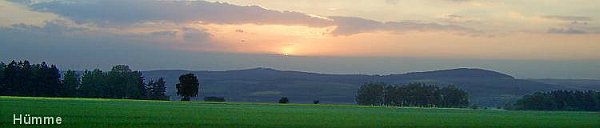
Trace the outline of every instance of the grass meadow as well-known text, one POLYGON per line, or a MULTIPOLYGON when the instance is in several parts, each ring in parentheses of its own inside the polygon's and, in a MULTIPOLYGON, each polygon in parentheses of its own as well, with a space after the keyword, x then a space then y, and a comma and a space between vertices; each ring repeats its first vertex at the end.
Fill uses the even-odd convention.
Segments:
POLYGON ((600 127, 600 112, 569 112, 521 111, 487 110, 456 109, 419 108, 377 107, 352 105, 304 104, 239 103, 218 103, 195 101, 190 102, 174 101, 157 101, 114 99, 66 98, 19 97, 0 96, 0 128, 19 126, 13 124, 13 114, 31 114, 31 116, 59 116, 63 120, 59 127, 191 127, 277 127, 281 128, 298 127, 596 127, 600 127))

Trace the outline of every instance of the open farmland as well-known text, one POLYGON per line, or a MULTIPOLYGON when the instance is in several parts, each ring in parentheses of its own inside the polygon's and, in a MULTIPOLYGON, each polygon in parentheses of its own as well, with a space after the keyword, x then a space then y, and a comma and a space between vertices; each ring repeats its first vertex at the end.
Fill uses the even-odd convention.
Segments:
POLYGON ((523 111, 486 110, 456 109, 414 108, 377 107, 350 105, 277 104, 263 103, 215 103, 195 101, 190 102, 172 101, 156 101, 113 99, 62 98, 16 97, 11 97, 1 96, 0 101, 1 127, 13 127, 13 114, 31 114, 31 116, 58 116, 62 118, 61 127, 468 127, 579 127, 600 127, 600 113, 594 112, 557 112, 523 111))

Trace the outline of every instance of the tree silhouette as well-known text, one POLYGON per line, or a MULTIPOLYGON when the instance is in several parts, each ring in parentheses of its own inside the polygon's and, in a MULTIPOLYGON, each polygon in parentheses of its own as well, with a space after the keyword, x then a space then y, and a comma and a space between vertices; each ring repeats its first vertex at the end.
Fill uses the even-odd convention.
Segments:
MULTIPOLYGON (((18 62, 12 61, 8 64, 0 62, 0 95, 25 96, 34 96, 55 97, 59 96, 74 97, 116 98, 148 99, 148 90, 144 82, 141 72, 137 71, 133 71, 126 65, 115 65, 110 72, 103 72, 98 69, 91 71, 84 71, 80 76, 75 71, 69 70, 64 73, 61 80, 61 74, 59 69, 54 65, 50 65, 43 62, 39 64, 31 64, 27 60, 18 62)), ((160 99, 169 99, 164 94, 164 80, 160 79, 157 83, 156 91, 160 99)))
POLYGON ((359 105, 370 105, 375 106, 382 105, 384 101, 384 89, 386 85, 387 84, 381 83, 368 83, 366 84, 361 86, 357 92, 356 101, 359 105))
POLYGON ((440 94, 441 94, 440 101, 441 101, 440 106, 443 107, 467 107, 469 104, 468 98, 468 94, 464 91, 456 87, 457 86, 450 85, 439 90, 440 94))
POLYGON ((143 82, 143 78, 140 72, 136 71, 132 71, 127 65, 117 65, 113 66, 112 70, 108 72, 107 78, 105 79, 108 84, 106 85, 108 89, 106 92, 109 93, 109 97, 114 98, 129 98, 144 99, 146 94, 145 90, 145 86, 143 82))
POLYGON ((84 71, 84 72, 81 78, 81 84, 79 90, 79 95, 83 97, 107 98, 108 98, 108 93, 104 92, 109 89, 106 80, 105 80, 107 77, 106 73, 105 73, 98 69, 94 69, 93 71, 84 71))
POLYGON ((281 99, 280 97, 279 103, 284 104, 285 104, 289 103, 289 99, 286 97, 282 97, 281 99))
POLYGON ((448 86, 441 89, 439 87, 422 83, 410 83, 406 85, 400 86, 387 85, 384 83, 368 83, 361 86, 357 92, 356 101, 359 105, 366 105, 377 106, 381 105, 398 106, 432 107, 467 107, 469 103, 468 100, 468 95, 466 91, 460 89, 453 86, 448 86))
POLYGON ((0 95, 4 94, 6 88, 5 85, 6 87, 5 83, 6 79, 5 81, 5 72, 4 74, 5 70, 6 64, 2 62, 0 62, 0 95))
POLYGON ((185 101, 189 101, 190 99, 190 97, 194 97, 197 96, 198 92, 199 84, 197 78, 194 74, 189 73, 180 76, 179 79, 180 83, 176 84, 177 91, 177 95, 184 97, 180 100, 185 101))
POLYGON ((80 83, 79 77, 76 73, 75 71, 69 70, 68 71, 67 70, 63 76, 63 84, 65 89, 63 90, 65 95, 65 96, 72 97, 76 96, 77 88, 79 87, 80 83))
POLYGON ((20 83, 21 84, 20 78, 18 78, 18 74, 22 73, 19 71, 17 64, 15 61, 11 61, 4 69, 4 82, 3 91, 2 95, 15 95, 19 92, 17 92, 17 87, 20 83))
POLYGON ((166 90, 165 83, 166 83, 162 77, 157 80, 158 81, 150 80, 147 85, 149 93, 148 96, 149 99, 162 100, 168 100, 168 96, 166 96, 166 90))
POLYGON ((523 96, 524 97, 520 99, 513 105, 514 109, 525 110, 556 110, 579 111, 600 111, 600 92, 591 90, 584 91, 562 90, 556 90, 548 92, 536 92, 532 94, 523 96))
POLYGON ((225 102, 225 98, 223 97, 207 96, 209 97, 204 97, 204 101, 213 102, 225 102))
POLYGON ((144 78, 142 76, 141 72, 137 71, 133 71, 126 65, 115 65, 110 72, 103 72, 98 69, 91 71, 85 71, 81 78, 81 84, 78 90, 79 95, 83 97, 112 98, 119 98, 142 99, 147 99, 147 91, 145 83, 143 82, 144 78))

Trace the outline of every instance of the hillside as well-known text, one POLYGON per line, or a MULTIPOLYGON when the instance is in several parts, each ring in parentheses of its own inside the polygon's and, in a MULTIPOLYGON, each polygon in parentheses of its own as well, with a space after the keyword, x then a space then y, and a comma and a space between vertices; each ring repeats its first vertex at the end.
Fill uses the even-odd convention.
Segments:
POLYGON ((218 96, 225 97, 228 101, 251 102, 274 102, 279 98, 283 96, 288 96, 293 103, 309 103, 317 99, 323 103, 350 104, 354 103, 355 92, 361 84, 368 82, 384 82, 394 84, 401 84, 413 82, 422 82, 435 83, 441 86, 454 85, 466 90, 471 96, 472 103, 487 106, 500 106, 516 99, 523 95, 538 91, 542 91, 566 88, 561 86, 533 81, 518 79, 505 74, 489 70, 464 68, 445 70, 385 75, 358 75, 352 74, 344 75, 324 74, 293 71, 283 71, 267 68, 256 68, 252 69, 223 71, 196 71, 174 70, 166 70, 144 71, 143 73, 146 79, 155 79, 159 77, 164 77, 167 82, 167 90, 172 100, 178 99, 175 94, 175 90, 174 86, 178 80, 179 75, 187 73, 193 73, 197 75, 201 85, 198 100, 205 96, 218 96))

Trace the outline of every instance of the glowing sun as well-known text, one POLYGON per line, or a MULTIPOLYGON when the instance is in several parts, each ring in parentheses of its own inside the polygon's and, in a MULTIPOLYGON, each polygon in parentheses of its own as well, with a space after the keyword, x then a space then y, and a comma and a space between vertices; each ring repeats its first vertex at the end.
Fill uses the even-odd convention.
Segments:
POLYGON ((294 49, 291 47, 285 47, 281 49, 281 54, 286 56, 290 56, 294 54, 294 49))

